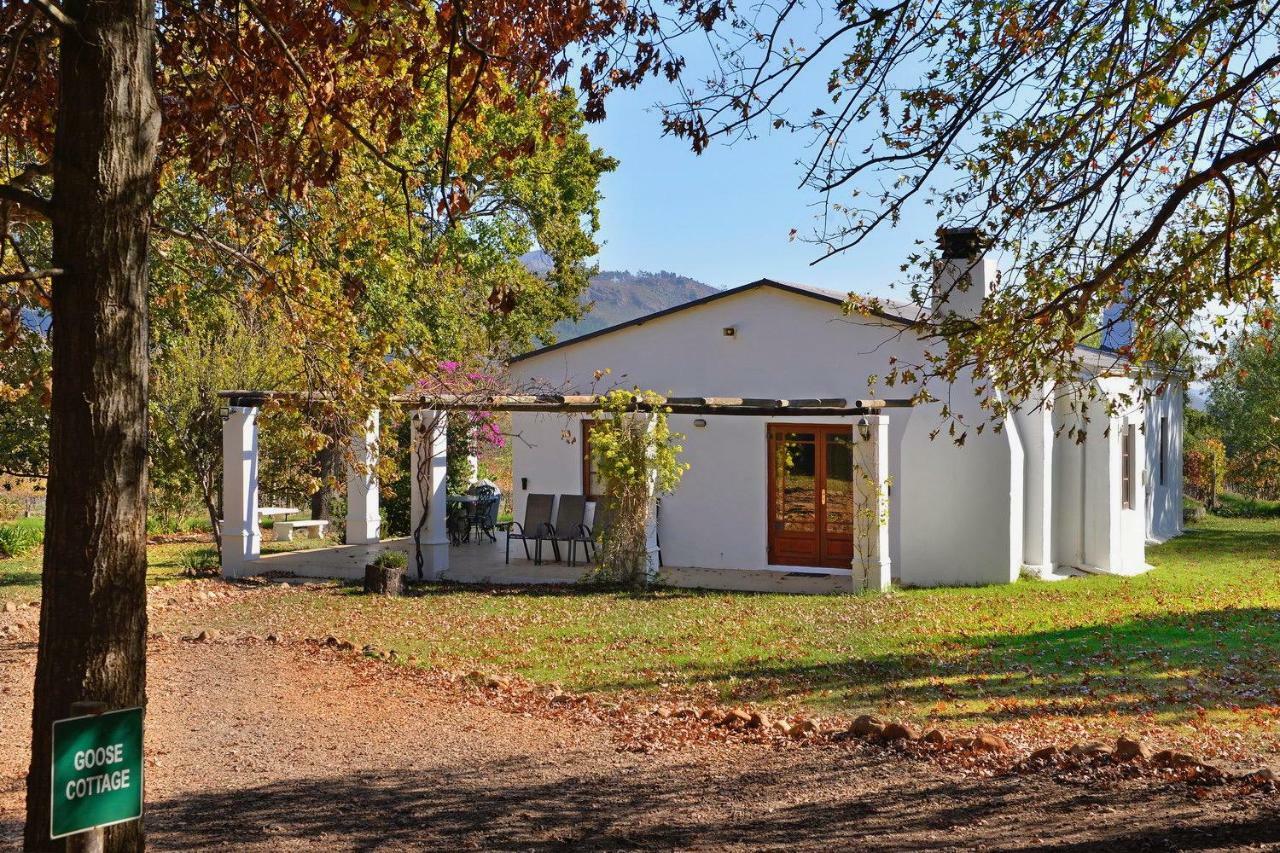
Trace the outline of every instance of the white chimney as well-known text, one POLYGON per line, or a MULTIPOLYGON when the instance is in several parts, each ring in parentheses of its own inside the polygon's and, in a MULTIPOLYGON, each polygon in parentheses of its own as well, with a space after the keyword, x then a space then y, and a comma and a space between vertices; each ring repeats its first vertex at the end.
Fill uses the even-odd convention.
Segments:
POLYGON ((938 231, 941 259, 935 262, 932 302, 934 320, 940 320, 949 315, 966 318, 979 316, 984 299, 994 292, 998 277, 996 262, 985 255, 980 232, 975 228, 943 228, 938 231))

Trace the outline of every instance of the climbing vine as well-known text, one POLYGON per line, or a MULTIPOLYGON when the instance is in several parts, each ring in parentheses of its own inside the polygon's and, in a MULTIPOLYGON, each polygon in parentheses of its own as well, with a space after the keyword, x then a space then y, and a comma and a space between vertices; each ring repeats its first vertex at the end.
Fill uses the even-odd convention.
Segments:
POLYGON ((597 574, 600 578, 639 588, 649 580, 654 568, 647 544, 650 507, 653 496, 674 492, 689 465, 680 460, 682 435, 670 431, 667 417, 671 410, 662 405, 663 397, 651 391, 616 389, 600 397, 591 436, 591 448, 598 471, 607 484, 605 508, 609 521, 603 536, 602 553, 597 574))

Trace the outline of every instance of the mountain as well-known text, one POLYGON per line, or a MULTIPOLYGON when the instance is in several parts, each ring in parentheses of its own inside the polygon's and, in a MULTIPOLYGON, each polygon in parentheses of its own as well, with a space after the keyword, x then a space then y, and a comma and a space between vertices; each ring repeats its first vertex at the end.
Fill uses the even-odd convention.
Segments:
MULTIPOLYGON (((565 340, 698 299, 719 292, 716 288, 691 278, 667 271, 623 271, 605 270, 591 278, 583 302, 591 306, 587 314, 578 322, 562 321, 555 326, 556 339, 565 340)), ((550 268, 550 259, 543 252, 532 252, 522 258, 527 268, 542 275, 550 268)))

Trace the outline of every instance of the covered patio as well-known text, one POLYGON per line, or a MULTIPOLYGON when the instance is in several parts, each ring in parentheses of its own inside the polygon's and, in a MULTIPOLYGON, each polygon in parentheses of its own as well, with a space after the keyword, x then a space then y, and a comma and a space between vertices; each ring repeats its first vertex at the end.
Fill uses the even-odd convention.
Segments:
MULTIPOLYGON (((409 411, 413 421, 411 445, 411 536, 382 539, 378 483, 375 473, 379 416, 375 411, 358 434, 351 437, 347 484, 346 544, 263 556, 258 503, 259 446, 258 419, 261 406, 284 392, 223 391, 223 477, 222 573, 228 579, 270 572, 308 577, 354 580, 363 577, 365 568, 382 551, 395 550, 407 554, 409 580, 499 584, 569 584, 581 580, 595 565, 552 560, 546 547, 542 564, 526 558, 523 543, 513 540, 508 564, 503 531, 496 539, 451 545, 446 523, 447 420, 450 412, 487 411, 583 414, 598 410, 599 400, 595 395, 485 395, 480 397, 407 395, 393 400, 409 411)), ((882 410, 900 401, 824 399, 791 400, 715 397, 667 397, 660 404, 673 414, 726 417, 783 417, 806 416, 851 418, 849 429, 860 435, 860 466, 866 476, 857 501, 867 520, 855 538, 854 557, 847 569, 733 569, 662 565, 657 497, 651 501, 648 523, 651 579, 676 587, 768 592, 823 593, 886 589, 889 585, 887 504, 888 484, 888 418, 882 410)), ((633 417, 645 418, 649 407, 637 403, 633 417)))
MULTIPOLYGON (((503 585, 571 584, 579 581, 594 568, 594 564, 570 566, 565 562, 547 562, 537 564, 514 551, 509 565, 504 563, 504 544, 500 535, 499 542, 467 543, 452 547, 449 553, 449 565, 436 580, 446 582, 503 585)), ((799 571, 731 570, 665 566, 657 570, 657 582, 679 588, 806 594, 827 594, 850 591, 848 574, 823 574, 799 571)), ((373 545, 343 545, 264 555, 256 562, 255 573, 276 572, 312 578, 355 578, 363 576, 364 566, 385 550, 397 550, 409 556, 412 568, 412 541, 407 537, 385 539, 373 545)))

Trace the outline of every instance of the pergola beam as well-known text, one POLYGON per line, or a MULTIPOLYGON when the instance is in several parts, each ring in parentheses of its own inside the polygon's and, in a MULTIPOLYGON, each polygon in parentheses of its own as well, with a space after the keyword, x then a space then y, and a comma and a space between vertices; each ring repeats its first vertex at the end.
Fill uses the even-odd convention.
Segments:
MULTIPOLYGON (((658 406, 670 409, 672 413, 694 415, 780 416, 792 415, 837 416, 856 416, 874 414, 885 408, 911 407, 910 399, 859 399, 850 404, 845 398, 808 398, 788 399, 732 397, 695 397, 673 396, 657 398, 649 402, 636 399, 633 404, 635 411, 646 411, 658 406)), ((597 395, 517 394, 401 394, 391 396, 392 402, 410 407, 448 411, 493 411, 559 413, 589 413, 598 410, 605 398, 597 395)), ((227 390, 218 393, 232 405, 260 405, 273 399, 332 399, 331 395, 273 391, 227 390)))

